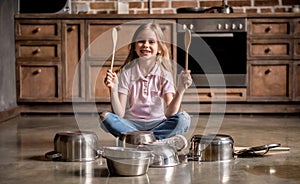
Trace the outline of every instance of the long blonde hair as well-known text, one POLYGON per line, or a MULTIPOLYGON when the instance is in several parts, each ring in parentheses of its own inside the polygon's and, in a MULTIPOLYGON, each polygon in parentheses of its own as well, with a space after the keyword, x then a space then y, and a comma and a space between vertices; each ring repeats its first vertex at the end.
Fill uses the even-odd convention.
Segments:
POLYGON ((154 23, 147 23, 139 26, 133 36, 131 43, 128 45, 129 49, 129 53, 124 63, 120 68, 119 70, 120 70, 129 63, 139 57, 136 52, 135 49, 135 42, 136 44, 138 34, 142 31, 146 29, 151 29, 155 34, 157 38, 158 44, 161 50, 158 54, 157 57, 158 64, 164 68, 166 70, 170 72, 172 71, 170 56, 169 51, 165 42, 165 40, 163 32, 158 24, 154 23))

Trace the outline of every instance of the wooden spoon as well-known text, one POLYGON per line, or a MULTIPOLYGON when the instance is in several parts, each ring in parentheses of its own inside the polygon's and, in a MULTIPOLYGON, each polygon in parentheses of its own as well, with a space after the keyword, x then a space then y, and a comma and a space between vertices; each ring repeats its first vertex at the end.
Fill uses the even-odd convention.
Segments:
POLYGON ((118 34, 117 33, 117 29, 115 28, 112 29, 112 34, 113 48, 112 58, 111 65, 111 72, 113 69, 114 63, 115 53, 117 42, 117 38, 118 34))
POLYGON ((186 54, 185 59, 185 69, 188 70, 188 54, 191 41, 191 33, 189 29, 187 28, 186 28, 184 41, 186 54))

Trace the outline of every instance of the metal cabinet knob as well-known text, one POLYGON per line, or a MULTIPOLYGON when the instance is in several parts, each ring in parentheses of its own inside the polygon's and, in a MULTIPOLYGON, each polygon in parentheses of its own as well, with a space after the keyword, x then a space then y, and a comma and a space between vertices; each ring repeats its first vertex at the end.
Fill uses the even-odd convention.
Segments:
POLYGON ((265 54, 269 54, 271 51, 271 49, 269 48, 267 48, 264 50, 265 54))
POLYGON ((37 54, 41 52, 41 50, 42 49, 38 48, 32 52, 33 55, 37 54))
POLYGON ((72 26, 68 28, 67 31, 70 32, 74 31, 76 28, 76 26, 72 26))
POLYGON ((36 33, 40 32, 42 30, 40 29, 42 28, 38 27, 36 28, 31 32, 35 34, 36 33))
POLYGON ((265 33, 269 33, 272 29, 272 28, 273 27, 269 26, 265 28, 265 33))
POLYGON ((265 72, 265 75, 267 75, 271 73, 273 71, 271 69, 267 69, 265 72))

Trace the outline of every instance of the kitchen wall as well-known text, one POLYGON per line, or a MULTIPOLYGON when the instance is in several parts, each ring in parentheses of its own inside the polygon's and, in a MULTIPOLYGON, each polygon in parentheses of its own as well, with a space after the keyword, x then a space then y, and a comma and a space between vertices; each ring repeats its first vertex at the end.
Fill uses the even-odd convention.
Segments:
MULTIPOLYGON (((176 9, 182 7, 207 7, 218 6, 222 5, 222 0, 119 0, 120 1, 124 1, 128 3, 129 9, 129 14, 149 14, 147 13, 156 14, 171 14, 176 13, 176 9)), ((235 13, 266 13, 283 12, 287 12, 291 10, 292 5, 300 4, 300 0, 226 0, 229 5, 233 7, 235 13)), ((118 0, 76 0, 72 0, 73 10, 79 12, 83 12, 92 14, 96 14, 100 13, 105 14, 113 14, 118 12, 117 9, 118 0)))
MULTIPOLYGON (((1 39, 0 44, 0 116, 2 111, 5 111, 16 107, 16 95, 15 62, 15 56, 14 33, 14 13, 17 12, 17 0, 0 0, 0 35, 1 39)), ((1 115, 0 118, 1 121, 1 115)))

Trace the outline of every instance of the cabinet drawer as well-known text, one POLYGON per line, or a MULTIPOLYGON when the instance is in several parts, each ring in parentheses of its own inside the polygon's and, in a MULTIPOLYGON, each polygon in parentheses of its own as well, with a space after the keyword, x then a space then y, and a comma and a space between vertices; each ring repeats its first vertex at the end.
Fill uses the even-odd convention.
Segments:
POLYGON ((52 20, 44 21, 33 21, 27 20, 25 21, 16 21, 16 38, 17 40, 24 39, 34 39, 53 40, 60 40, 61 38, 61 25, 59 21, 50 21, 52 20))
POLYGON ((250 64, 249 73, 250 78, 249 79, 249 84, 250 84, 249 88, 250 98, 254 99, 276 101, 285 101, 290 99, 290 92, 291 82, 290 78, 291 74, 291 65, 288 61, 283 63, 283 62, 263 64, 262 63, 258 64, 250 64))
POLYGON ((246 99, 246 88, 189 88, 185 93, 183 99, 184 102, 194 102, 213 101, 218 101, 222 102, 231 101, 245 101, 246 99))
POLYGON ((60 60, 61 56, 61 47, 60 43, 54 42, 17 42, 16 45, 16 56, 19 60, 20 58, 27 59, 29 58, 35 60, 39 59, 43 59, 48 58, 46 59, 51 59, 51 61, 56 60, 56 61, 60 60))
POLYGON ((250 40, 248 44, 248 56, 250 59, 253 58, 260 58, 260 59, 264 58, 269 59, 273 58, 278 59, 291 59, 292 57, 292 42, 289 40, 280 40, 272 39, 274 40, 262 39, 258 39, 254 40, 250 40))
POLYGON ((285 19, 278 19, 274 20, 270 19, 259 19, 251 20, 251 18, 248 22, 249 32, 250 35, 263 36, 286 36, 291 34, 291 23, 289 20, 285 19))
POLYGON ((17 71, 18 101, 46 102, 61 101, 61 93, 60 66, 59 64, 53 65, 47 64, 45 63, 36 65, 34 64, 18 63, 17 67, 18 73, 17 71))

